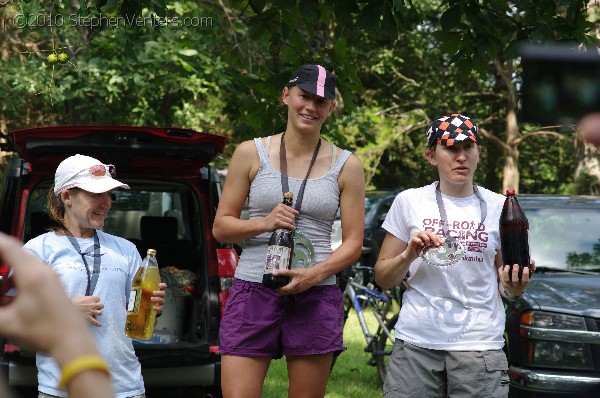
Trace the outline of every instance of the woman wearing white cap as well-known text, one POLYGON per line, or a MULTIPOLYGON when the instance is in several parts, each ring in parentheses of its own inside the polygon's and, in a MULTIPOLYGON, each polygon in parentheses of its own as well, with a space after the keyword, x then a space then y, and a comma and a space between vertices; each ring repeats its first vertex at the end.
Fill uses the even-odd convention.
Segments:
MULTIPOLYGON (((60 163, 55 174, 55 181, 48 194, 48 214, 57 225, 52 230, 29 241, 24 247, 49 264, 60 276, 68 296, 81 310, 91 327, 91 331, 102 354, 109 366, 116 398, 143 397, 145 392, 140 364, 135 354, 131 339, 125 336, 126 306, 134 275, 142 260, 135 246, 125 239, 108 234, 102 231, 107 214, 111 207, 111 190, 130 187, 113 178, 115 168, 89 156, 73 155, 60 163)), ((36 360, 38 371, 39 397, 66 397, 66 392, 58 386, 62 371, 53 358, 43 353, 37 353, 36 360)), ((161 284, 161 291, 154 291, 155 309, 160 312, 164 303, 165 284, 161 284)))
POLYGON ((391 398, 444 398, 448 397, 499 398, 508 396, 508 362, 502 349, 505 318, 501 295, 509 299, 522 294, 529 281, 529 267, 524 268, 522 280, 518 279, 518 267, 514 267, 511 280, 509 273, 510 267, 502 265, 499 234, 499 220, 505 197, 474 184, 473 177, 480 158, 477 126, 468 116, 453 114, 436 119, 426 131, 428 146, 425 156, 432 167, 437 168, 439 180, 423 187, 403 191, 396 197, 383 224, 387 232, 375 268, 376 281, 381 288, 387 289, 398 284, 408 275, 409 288, 404 293, 399 319, 395 327, 395 345, 387 366, 387 374, 384 386, 384 397, 391 398))
POLYGON ((222 356, 222 389, 225 397, 261 398, 264 380, 272 358, 286 357, 289 380, 288 397, 324 397, 333 355, 344 350, 342 338, 343 296, 336 284, 336 274, 354 262, 361 254, 364 226, 364 172, 359 159, 348 151, 340 149, 320 137, 321 127, 335 108, 335 76, 320 65, 308 64, 297 69, 282 93, 282 101, 288 108, 288 120, 285 132, 264 138, 257 138, 240 144, 233 155, 212 231, 217 240, 231 242, 247 240, 238 265, 220 330, 220 352, 222 356), (304 262, 305 267, 278 271, 279 275, 291 278, 290 283, 274 291, 261 284, 265 266, 268 241, 273 231, 280 228, 303 233, 314 250, 314 261, 304 262), (330 230, 339 206, 341 212, 343 244, 332 253, 330 230), (283 193, 293 192, 293 207, 282 204, 283 193), (247 197, 249 202, 249 220, 239 219, 247 197))

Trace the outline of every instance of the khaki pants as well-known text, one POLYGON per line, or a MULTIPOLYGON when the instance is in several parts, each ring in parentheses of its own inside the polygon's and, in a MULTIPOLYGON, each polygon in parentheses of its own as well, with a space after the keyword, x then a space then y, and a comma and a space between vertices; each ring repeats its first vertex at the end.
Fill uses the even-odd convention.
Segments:
POLYGON ((395 398, 507 398, 509 389, 508 364, 505 353, 501 350, 483 351, 451 351, 435 350, 420 348, 397 339, 388 363, 386 379, 384 383, 384 398, 395 398))

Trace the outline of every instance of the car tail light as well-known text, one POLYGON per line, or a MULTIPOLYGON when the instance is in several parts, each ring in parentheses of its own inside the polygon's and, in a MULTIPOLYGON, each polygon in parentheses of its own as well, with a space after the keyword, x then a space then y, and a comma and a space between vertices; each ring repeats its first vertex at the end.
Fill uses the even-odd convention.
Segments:
POLYGON ((5 278, 8 274, 10 270, 9 266, 7 264, 1 263, 0 264, 0 277, 5 278))
POLYGON ((10 267, 6 264, 2 263, 0 263, 0 299, 8 291, 13 287, 13 283, 12 278, 9 278, 10 267))
MULTIPOLYGON (((4 304, 4 299, 3 297, 6 292, 12 288, 12 282, 9 278, 10 267, 6 264, 0 262, 0 304, 4 304)), ((19 351, 19 346, 11 344, 4 344, 4 353, 11 353, 19 351)))
POLYGON ((221 317, 223 316, 225 305, 229 296, 229 292, 233 282, 235 272, 239 259, 237 252, 232 248, 219 248, 217 251, 219 285, 219 300, 221 312, 221 317))
POLYGON ((591 337, 587 336, 585 321, 582 317, 570 315, 538 311, 531 311, 523 314, 520 319, 520 334, 523 351, 523 363, 530 366, 547 367, 565 369, 577 369, 594 370, 591 348, 587 341, 591 337))

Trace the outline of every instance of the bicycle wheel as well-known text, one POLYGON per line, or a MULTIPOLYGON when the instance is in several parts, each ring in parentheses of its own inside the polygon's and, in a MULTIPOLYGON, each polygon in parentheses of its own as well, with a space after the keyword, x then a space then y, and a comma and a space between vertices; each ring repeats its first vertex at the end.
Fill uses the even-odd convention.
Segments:
MULTIPOLYGON (((375 352, 373 355, 380 379, 382 383, 384 383, 387 369, 387 363, 393 347, 393 343, 389 340, 383 331, 378 334, 375 346, 375 352)), ((398 319, 399 314, 397 312, 393 317, 387 320, 385 324, 387 328, 394 339, 394 327, 398 319)))

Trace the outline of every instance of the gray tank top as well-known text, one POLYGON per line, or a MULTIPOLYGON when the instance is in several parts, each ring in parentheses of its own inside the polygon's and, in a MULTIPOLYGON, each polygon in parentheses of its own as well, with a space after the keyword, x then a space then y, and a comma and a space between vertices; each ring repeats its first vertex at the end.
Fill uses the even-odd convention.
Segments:
MULTIPOLYGON (((340 157, 336 159, 337 149, 334 145, 332 167, 326 175, 312 179, 308 179, 304 193, 301 212, 296 218, 296 228, 309 238, 315 250, 315 263, 317 264, 325 260, 331 253, 331 234, 333 221, 339 206, 339 195, 338 176, 344 164, 351 153, 345 149, 340 157)), ((271 165, 268 155, 268 151, 263 144, 261 138, 254 138, 260 160, 260 167, 250 186, 248 202, 250 219, 265 217, 271 212, 276 205, 282 202, 283 196, 281 184, 281 173, 271 165)), ((235 274, 236 278, 253 282, 262 282, 268 241, 273 232, 266 232, 246 240, 235 274)), ((289 177, 289 187, 295 202, 301 183, 303 179, 289 177)), ((336 284, 335 274, 318 283, 322 285, 336 284)), ((267 148, 271 138, 267 137, 267 148)))

